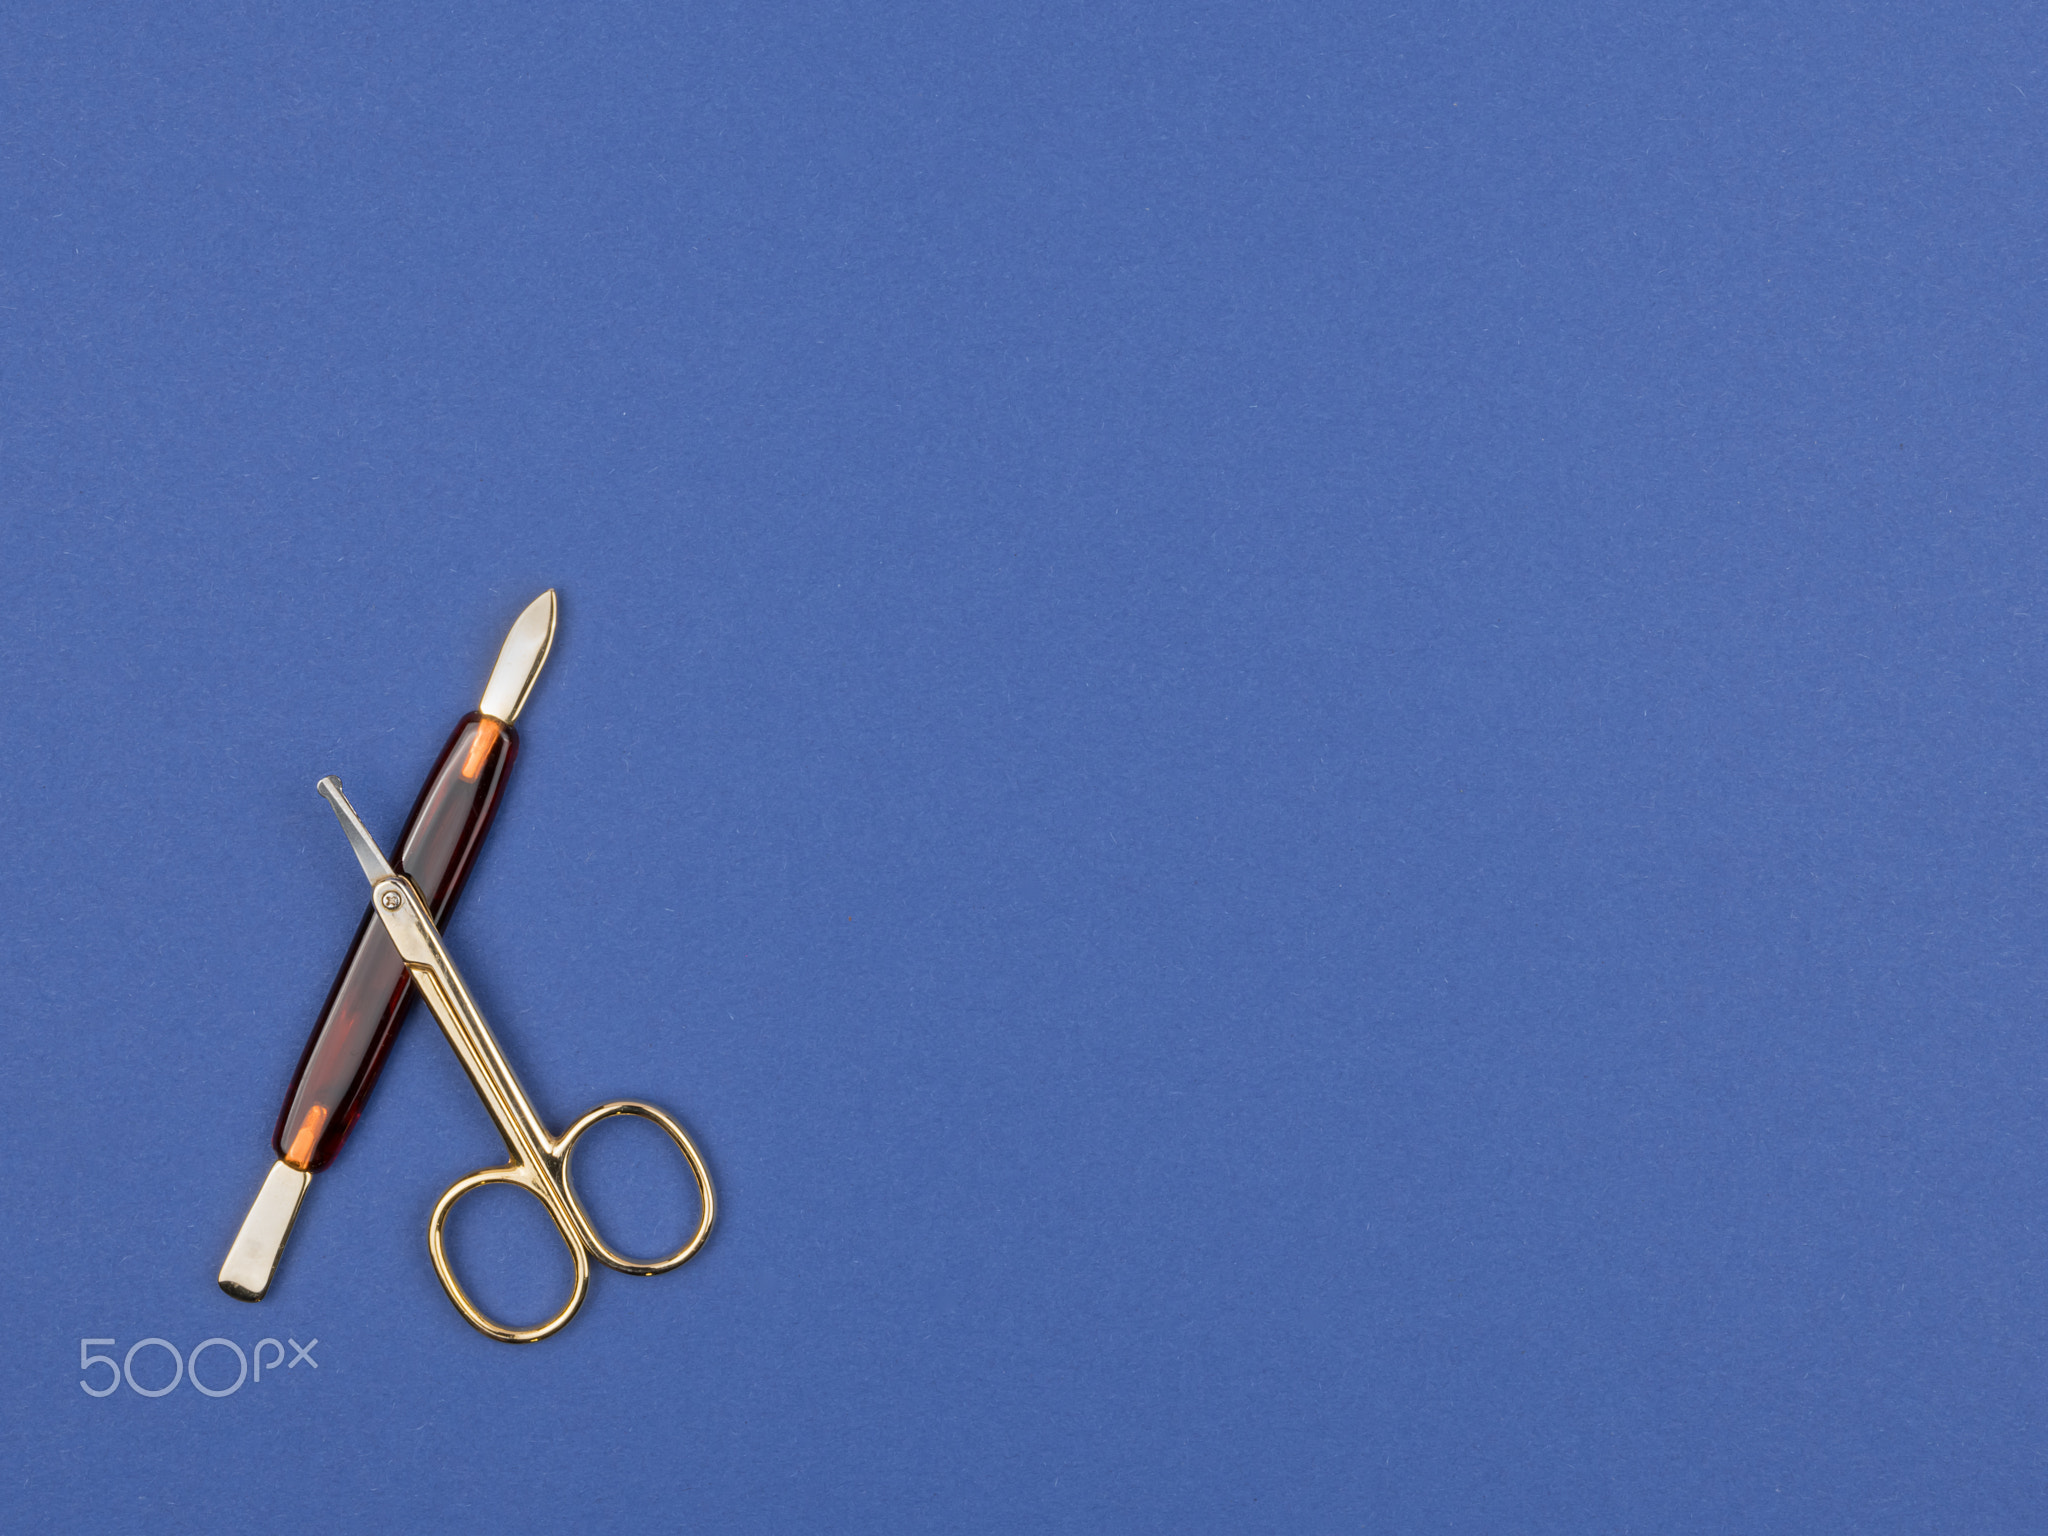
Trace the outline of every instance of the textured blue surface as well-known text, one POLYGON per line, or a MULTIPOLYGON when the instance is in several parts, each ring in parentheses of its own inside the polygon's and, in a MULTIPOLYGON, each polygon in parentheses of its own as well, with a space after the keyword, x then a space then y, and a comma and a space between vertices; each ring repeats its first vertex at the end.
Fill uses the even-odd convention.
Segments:
MULTIPOLYGON (((1996 6, 1911 21, 1850 7, 1090 4, 1020 6, 11 7, 0 23, 0 684, 5 1030, 0 1512, 9 1530, 1440 1531, 2037 1531, 2048 1486, 2048 1059, 2043 777, 2048 36, 1996 6), (414 1018, 348 1151, 317 1184, 271 1300, 228 1302, 212 1275, 263 1169, 276 1104, 364 896, 314 779, 332 771, 387 838, 521 603, 552 583, 565 616, 498 827, 448 939, 548 1118, 626 1093, 670 1106, 707 1148, 725 1205, 702 1258, 655 1281, 604 1274, 569 1332, 523 1352, 472 1335, 437 1291, 422 1230, 435 1193, 493 1153, 491 1131, 432 1024, 414 1018), (223 1398, 81 1393, 79 1339, 318 1337, 317 1360, 223 1398)), ((493 1298, 533 1310, 562 1265, 521 1211, 491 1209, 462 1234, 493 1298)), ((674 1184, 629 1133, 607 1148, 604 1211, 652 1247, 674 1184)))

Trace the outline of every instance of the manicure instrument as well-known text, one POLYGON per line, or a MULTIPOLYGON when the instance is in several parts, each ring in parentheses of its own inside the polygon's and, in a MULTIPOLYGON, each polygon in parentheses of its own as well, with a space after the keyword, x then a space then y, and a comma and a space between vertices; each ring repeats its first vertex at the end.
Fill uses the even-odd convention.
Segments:
MULTIPOLYGON (((258 1301, 265 1295, 312 1176, 333 1162, 363 1110, 415 993, 406 968, 385 932, 366 909, 291 1080, 272 1135, 275 1159, 217 1277, 222 1289, 239 1300, 258 1301)), ((444 923, 452 912, 496 814, 518 746, 516 721, 552 648, 558 613, 552 588, 528 604, 511 627, 477 708, 458 723, 429 773, 396 844, 396 863, 430 899, 436 920, 444 923)))
POLYGON ((332 1162, 364 1106, 415 992, 425 998, 506 1141, 511 1162, 458 1179, 440 1198, 429 1221, 429 1255, 445 1289, 464 1319, 495 1340, 532 1343, 567 1324, 588 1292, 590 1258, 630 1274, 659 1274, 687 1262, 701 1247, 713 1222, 715 1201, 704 1160, 678 1123, 650 1103, 625 1099, 597 1107, 554 1138, 540 1122, 442 944, 439 928, 454 906, 497 809, 519 740, 513 727, 553 643, 557 604, 552 589, 529 605, 512 627, 479 705, 448 738, 388 861, 331 776, 319 782, 372 884, 372 898, 288 1090, 272 1141, 277 1157, 217 1277, 224 1292, 252 1302, 264 1296, 312 1175, 332 1162), (591 1125, 620 1114, 654 1121, 681 1150, 697 1190, 701 1217, 685 1245, 662 1259, 643 1261, 623 1256, 604 1242, 570 1182, 571 1154, 591 1125), (509 1184, 538 1198, 570 1251, 576 1277, 568 1303, 535 1328, 508 1327, 482 1313, 460 1284, 446 1255, 445 1228, 449 1213, 464 1194, 493 1184, 509 1184))
POLYGON ((372 908, 465 1069, 506 1144, 511 1162, 472 1173, 452 1183, 436 1203, 429 1224, 429 1253, 443 1287, 462 1315, 481 1332, 502 1342, 534 1342, 560 1330, 580 1309, 588 1289, 591 1257, 626 1274, 651 1275, 673 1270, 695 1255, 709 1234, 716 1202, 704 1160, 684 1130, 662 1110, 641 1100, 620 1100, 602 1104, 580 1116, 559 1138, 550 1135, 539 1119, 444 946, 425 901, 414 883, 389 864, 345 797, 339 781, 330 775, 316 786, 334 810, 372 887, 372 908), (601 1239, 571 1180, 571 1159, 581 1137, 595 1124, 616 1115, 647 1119, 662 1129, 682 1152, 694 1180, 701 1209, 695 1231, 680 1248, 663 1258, 637 1261, 617 1253, 601 1239), (467 1295, 446 1257, 444 1230, 449 1213, 463 1196, 490 1185, 509 1185, 538 1197, 569 1250, 576 1273, 569 1301, 550 1319, 531 1328, 510 1328, 484 1315, 467 1295))

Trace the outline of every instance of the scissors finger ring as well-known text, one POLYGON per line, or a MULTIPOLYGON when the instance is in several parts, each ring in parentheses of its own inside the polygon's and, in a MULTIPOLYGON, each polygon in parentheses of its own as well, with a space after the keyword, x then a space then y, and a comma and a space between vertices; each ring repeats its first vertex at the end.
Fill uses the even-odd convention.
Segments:
POLYGON ((467 1321, 493 1339, 524 1344, 546 1338, 567 1324, 581 1306, 588 1289, 591 1258, 627 1274, 652 1275, 678 1267, 700 1250, 714 1221, 715 1199, 706 1165, 684 1129, 659 1108, 638 1100, 613 1101, 587 1112, 557 1138, 544 1128, 447 952, 425 902, 410 880, 389 864, 343 794, 338 779, 322 778, 317 789, 333 808, 372 886, 372 905, 416 985, 456 1053, 506 1143, 511 1162, 461 1177, 440 1196, 429 1222, 429 1253, 445 1291, 467 1321), (662 1129, 682 1152, 696 1185, 702 1212, 693 1235, 678 1250, 660 1259, 640 1260, 618 1254, 601 1238, 572 1185, 570 1165, 578 1140, 596 1123, 621 1114, 650 1120, 662 1129), (532 1328, 510 1328, 485 1315, 466 1294, 447 1259, 443 1231, 450 1211, 466 1194, 490 1185, 511 1185, 539 1199, 572 1256, 575 1280, 569 1300, 552 1318, 532 1328))

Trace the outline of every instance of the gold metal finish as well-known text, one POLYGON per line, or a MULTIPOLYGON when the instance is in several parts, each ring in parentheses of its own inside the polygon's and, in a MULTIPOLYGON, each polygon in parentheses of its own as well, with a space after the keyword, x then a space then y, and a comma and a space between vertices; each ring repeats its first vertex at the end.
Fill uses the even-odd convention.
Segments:
POLYGON ((479 713, 507 724, 515 722, 550 652, 556 627, 557 603, 555 591, 551 588, 529 604, 510 629, 480 702, 479 713))
POLYGON ((312 1174, 280 1160, 272 1166, 235 1239, 217 1278, 220 1286, 229 1295, 244 1301, 257 1302, 265 1296, 312 1174))
POLYGON ((494 1339, 522 1344, 548 1337, 565 1325, 581 1306, 588 1287, 591 1258, 628 1274, 651 1275, 679 1267, 701 1248, 714 1220, 715 1200, 706 1165, 685 1131, 661 1109, 634 1099, 600 1105, 576 1120, 560 1138, 548 1135, 443 945, 423 899, 409 879, 393 870, 345 798, 337 778, 321 779, 318 792, 330 802, 374 888, 372 905, 504 1139, 512 1160, 505 1166, 481 1170, 456 1181, 440 1196, 429 1223, 429 1246, 433 1264, 450 1299, 472 1326, 494 1339), (573 1189, 569 1165, 577 1142, 592 1125, 615 1115, 632 1115, 655 1122, 676 1144, 690 1167, 701 1201, 701 1217, 693 1236, 677 1251, 657 1260, 636 1260, 618 1254, 602 1240, 573 1189), (512 1185, 538 1197, 570 1251, 576 1274, 568 1302, 549 1320, 533 1328, 509 1328, 484 1315, 466 1295, 445 1255, 444 1230, 449 1211, 465 1194, 494 1183, 512 1185))

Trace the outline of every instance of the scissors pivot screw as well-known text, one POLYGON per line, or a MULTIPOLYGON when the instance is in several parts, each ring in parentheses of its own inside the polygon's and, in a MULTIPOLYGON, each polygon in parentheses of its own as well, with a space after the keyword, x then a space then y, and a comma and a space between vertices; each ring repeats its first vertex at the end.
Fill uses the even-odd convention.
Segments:
POLYGON ((379 901, 385 910, 396 910, 402 905, 402 898, 396 890, 384 892, 379 901))

